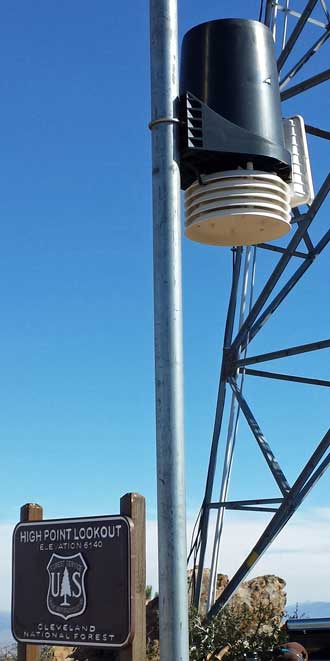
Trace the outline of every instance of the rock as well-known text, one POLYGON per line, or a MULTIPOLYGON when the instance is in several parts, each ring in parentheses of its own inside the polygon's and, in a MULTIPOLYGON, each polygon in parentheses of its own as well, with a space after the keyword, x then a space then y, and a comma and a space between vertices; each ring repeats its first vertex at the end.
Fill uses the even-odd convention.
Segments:
POLYGON ((52 646, 50 650, 48 652, 48 658, 52 661, 66 661, 66 659, 70 659, 71 656, 75 648, 73 647, 59 646, 52 646))
MULTIPOLYGON (((260 607, 266 607, 271 606, 278 623, 280 623, 285 609, 286 603, 285 580, 274 575, 265 575, 243 582, 238 589, 230 601, 231 607, 238 608, 244 604, 250 609, 255 611, 260 607)), ((205 614, 206 610, 208 587, 210 573, 210 569, 205 569, 203 573, 200 606, 200 613, 205 614)), ((223 574, 218 574, 216 588, 216 599, 220 596, 229 581, 228 576, 223 574)), ((192 571, 188 571, 188 582, 191 583, 192 571)), ((191 598, 191 591, 189 591, 190 596, 191 598)))
MULTIPOLYGON (((203 571, 201 592, 200 605, 200 611, 202 614, 206 614, 206 606, 207 602, 208 590, 210 575, 210 569, 206 567, 203 571)), ((221 594, 227 585, 229 581, 228 576, 223 574, 217 574, 216 593, 216 598, 221 594)), ((188 597, 189 603, 192 603, 192 585, 193 571, 188 569, 188 597)))
POLYGON ((259 605, 264 607, 271 606, 280 623, 284 613, 286 604, 286 595, 285 588, 286 584, 284 580, 274 575, 266 575, 258 577, 242 583, 238 589, 232 600, 233 604, 238 603, 244 603, 250 608, 257 608, 259 605))

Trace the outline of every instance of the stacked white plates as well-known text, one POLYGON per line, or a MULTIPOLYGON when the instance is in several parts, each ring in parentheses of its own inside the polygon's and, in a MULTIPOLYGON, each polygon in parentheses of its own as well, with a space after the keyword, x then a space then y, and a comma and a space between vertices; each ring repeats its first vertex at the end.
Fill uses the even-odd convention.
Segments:
POLYGON ((229 246, 252 245, 277 239, 287 233, 290 229, 290 187, 277 175, 254 170, 248 170, 238 169, 233 171, 221 172, 209 175, 203 175, 200 182, 195 182, 185 192, 185 233, 187 237, 194 241, 211 245, 225 245, 229 246))

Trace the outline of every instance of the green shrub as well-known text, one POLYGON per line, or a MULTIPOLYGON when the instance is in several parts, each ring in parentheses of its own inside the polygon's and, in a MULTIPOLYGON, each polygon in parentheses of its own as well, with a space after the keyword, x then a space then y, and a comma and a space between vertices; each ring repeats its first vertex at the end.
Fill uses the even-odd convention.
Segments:
POLYGON ((228 605, 211 622, 205 623, 197 612, 192 610, 190 614, 190 661, 207 661, 218 658, 218 654, 227 647, 228 648, 224 657, 224 661, 236 661, 243 658, 243 654, 249 651, 266 652, 285 642, 286 636, 280 624, 278 614, 271 605, 260 605, 254 608, 250 608, 245 604, 235 607, 228 605))

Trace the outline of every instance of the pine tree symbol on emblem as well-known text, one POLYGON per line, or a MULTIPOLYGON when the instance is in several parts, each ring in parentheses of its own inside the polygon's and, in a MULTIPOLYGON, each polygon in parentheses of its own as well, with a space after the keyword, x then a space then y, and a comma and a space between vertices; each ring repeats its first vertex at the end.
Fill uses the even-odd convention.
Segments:
POLYGON ((61 604, 61 606, 68 606, 69 602, 66 600, 67 596, 71 597, 71 589, 69 575, 67 567, 65 566, 63 575, 62 579, 61 590, 61 594, 64 598, 64 600, 61 604))

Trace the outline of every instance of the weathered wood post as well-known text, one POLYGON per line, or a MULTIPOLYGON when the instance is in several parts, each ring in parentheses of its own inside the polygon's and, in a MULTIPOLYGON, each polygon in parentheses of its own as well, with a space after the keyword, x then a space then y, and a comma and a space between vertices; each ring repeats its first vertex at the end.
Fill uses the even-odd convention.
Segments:
POLYGON ((145 513, 145 498, 137 493, 127 493, 120 499, 120 513, 131 518, 134 524, 135 534, 135 550, 136 556, 134 566, 135 564, 135 576, 133 576, 133 592, 132 599, 134 628, 135 632, 134 638, 131 645, 119 652, 119 661, 145 661, 146 657, 146 598, 145 594, 146 584, 146 536, 145 513))
MULTIPOLYGON (((39 645, 35 645, 22 643, 18 643, 17 648, 17 657, 18 661, 39 661, 41 648, 39 645)), ((40 505, 32 503, 27 503, 21 507, 20 514, 20 522, 39 521, 43 519, 43 509, 40 505)))

